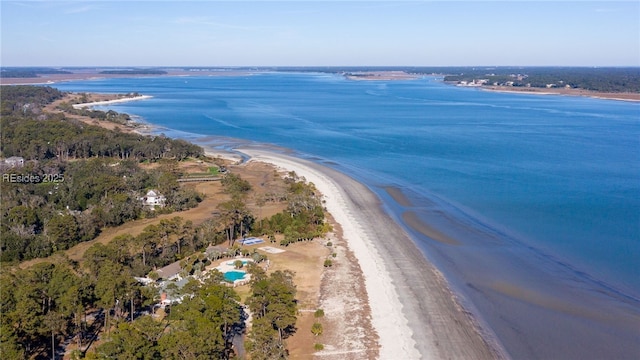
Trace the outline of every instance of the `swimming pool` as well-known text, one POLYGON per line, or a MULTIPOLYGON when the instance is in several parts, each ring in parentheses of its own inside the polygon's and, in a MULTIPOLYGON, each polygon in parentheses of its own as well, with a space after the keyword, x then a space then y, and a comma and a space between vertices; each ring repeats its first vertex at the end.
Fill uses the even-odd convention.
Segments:
POLYGON ((246 245, 253 245, 257 244, 264 243, 264 240, 260 238, 253 237, 249 237, 239 241, 241 244, 246 245))
POLYGON ((233 282, 236 280, 240 280, 245 278, 246 274, 245 272, 239 271, 229 271, 224 273, 224 278, 226 281, 233 282))

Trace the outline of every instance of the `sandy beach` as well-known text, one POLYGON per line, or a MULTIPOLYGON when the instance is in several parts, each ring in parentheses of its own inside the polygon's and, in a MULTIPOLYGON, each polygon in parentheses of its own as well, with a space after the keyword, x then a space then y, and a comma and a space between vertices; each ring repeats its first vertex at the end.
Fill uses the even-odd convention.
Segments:
POLYGON ((423 256, 408 236, 382 209, 379 199, 363 185, 341 173, 308 161, 273 152, 249 148, 237 149, 250 156, 252 161, 262 161, 296 173, 315 185, 322 194, 327 209, 342 228, 346 242, 357 258, 363 273, 372 316, 372 324, 379 337, 380 359, 492 359, 505 357, 499 345, 484 334, 479 325, 462 307, 442 276, 423 256))
POLYGON ((139 96, 122 98, 111 100, 91 102, 87 103, 76 104, 72 105, 74 109, 80 109, 95 106, 107 105, 119 103, 149 99, 153 97, 149 95, 141 95, 139 96))

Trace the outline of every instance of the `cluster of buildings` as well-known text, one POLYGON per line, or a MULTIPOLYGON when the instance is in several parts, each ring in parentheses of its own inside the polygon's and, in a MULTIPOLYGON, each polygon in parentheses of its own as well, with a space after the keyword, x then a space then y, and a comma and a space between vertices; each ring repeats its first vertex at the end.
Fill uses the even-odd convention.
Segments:
MULTIPOLYGON (((233 287, 245 285, 250 281, 250 275, 244 271, 235 269, 235 265, 236 261, 240 261, 244 265, 250 262, 255 262, 256 260, 250 257, 242 257, 238 256, 226 257, 233 254, 227 254, 228 249, 221 246, 211 246, 205 251, 205 255, 212 260, 227 259, 217 266, 210 265, 205 268, 201 268, 192 275, 184 272, 180 260, 151 272, 155 275, 150 274, 145 277, 136 277, 135 279, 141 283, 148 286, 154 284, 159 294, 160 300, 156 307, 163 308, 175 304, 181 303, 185 295, 180 290, 192 279, 201 280, 207 277, 208 272, 215 269, 225 274, 225 285, 226 284, 233 287), (236 278, 228 278, 226 275, 229 271, 237 274, 235 275, 243 275, 236 278)), ((269 263, 267 260, 267 267, 269 263)))

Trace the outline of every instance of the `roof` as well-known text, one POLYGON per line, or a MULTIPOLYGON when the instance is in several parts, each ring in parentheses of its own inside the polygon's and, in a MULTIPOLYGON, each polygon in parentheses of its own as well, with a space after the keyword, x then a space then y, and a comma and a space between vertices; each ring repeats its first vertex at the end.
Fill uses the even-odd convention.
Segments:
POLYGON ((157 197, 159 195, 153 190, 149 190, 146 195, 147 196, 157 197))
POLYGON ((4 160, 7 161, 24 161, 24 158, 22 157, 21 157, 14 156, 10 157, 4 160))
POLYGON ((178 261, 159 269, 156 271, 161 279, 169 279, 174 276, 178 274, 181 270, 180 261, 178 261))

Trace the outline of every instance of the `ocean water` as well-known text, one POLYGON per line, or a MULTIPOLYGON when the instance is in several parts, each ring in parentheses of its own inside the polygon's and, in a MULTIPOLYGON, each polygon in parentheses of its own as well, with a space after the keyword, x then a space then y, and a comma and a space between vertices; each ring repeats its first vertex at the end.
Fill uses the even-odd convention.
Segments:
POLYGON ((632 344, 640 340, 637 328, 640 320, 640 104, 590 98, 499 93, 447 86, 434 76, 412 81, 349 81, 337 75, 300 73, 266 73, 243 76, 128 78, 55 83, 54 87, 68 91, 125 93, 135 91, 155 98, 111 106, 114 110, 140 116, 142 120, 159 127, 158 132, 226 149, 242 143, 271 144, 293 150, 300 156, 331 166, 368 185, 382 200, 387 212, 410 232, 419 248, 445 275, 470 308, 479 314, 514 357, 547 357, 565 351, 563 358, 596 356, 592 339, 598 338, 611 346, 597 344, 603 355, 626 357, 640 348, 632 344), (620 319, 632 313, 631 320, 601 319, 596 315, 611 308, 620 309, 620 319), (601 325, 599 332, 574 331, 586 322, 601 325), (564 349, 570 339, 581 341, 583 352, 564 349), (440 240, 424 227, 456 240, 455 244, 440 240), (566 316, 566 321, 547 335, 540 334, 566 316), (552 322, 536 323, 547 316, 552 322), (559 332, 571 332, 557 340, 559 332))

